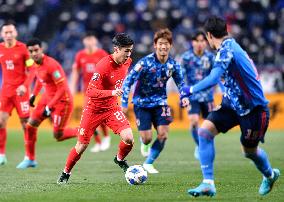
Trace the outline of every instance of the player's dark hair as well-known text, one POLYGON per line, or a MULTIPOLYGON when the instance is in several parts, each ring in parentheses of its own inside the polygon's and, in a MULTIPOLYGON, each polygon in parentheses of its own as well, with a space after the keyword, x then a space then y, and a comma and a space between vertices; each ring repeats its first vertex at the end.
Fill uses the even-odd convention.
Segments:
POLYGON ((191 36, 191 40, 197 40, 197 39, 200 35, 204 37, 203 38, 206 40, 206 36, 204 32, 205 31, 199 30, 195 31, 191 36))
POLYGON ((167 28, 163 28, 165 29, 161 29, 156 32, 155 31, 154 38, 154 43, 156 44, 159 38, 163 38, 168 40, 171 45, 173 41, 172 36, 172 32, 167 28))
POLYGON ((95 33, 91 31, 87 31, 83 36, 82 38, 85 39, 83 38, 92 37, 96 37, 95 33))
POLYGON ((27 47, 32 46, 39 45, 39 47, 42 47, 42 43, 40 39, 36 38, 33 38, 29 40, 26 44, 27 47))
POLYGON ((119 47, 124 47, 129 46, 134 44, 134 41, 133 40, 128 34, 124 33, 119 33, 117 34, 116 34, 114 38, 112 40, 113 45, 119 47))
POLYGON ((1 25, 0 29, 1 31, 4 26, 14 25, 12 26, 16 27, 15 22, 13 20, 9 20, 5 22, 1 25))
POLYGON ((204 27, 205 31, 211 33, 214 37, 219 38, 221 38, 227 35, 228 35, 226 22, 223 18, 216 16, 210 16, 206 21, 204 27))

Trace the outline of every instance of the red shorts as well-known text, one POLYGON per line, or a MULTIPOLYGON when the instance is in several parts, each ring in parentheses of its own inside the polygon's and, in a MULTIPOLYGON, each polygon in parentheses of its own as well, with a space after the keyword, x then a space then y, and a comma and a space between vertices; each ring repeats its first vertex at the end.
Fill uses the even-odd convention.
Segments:
MULTIPOLYGON (((52 107, 51 117, 53 125, 53 131, 56 132, 64 130, 71 116, 73 108, 73 102, 65 101, 60 101, 52 107)), ((43 112, 45 107, 49 101, 49 99, 45 98, 41 98, 41 99, 36 106, 33 111, 31 117, 34 121, 35 120, 40 123, 45 119, 48 117, 43 116, 43 112)))
POLYGON ((120 107, 116 107, 107 111, 101 112, 99 112, 96 110, 87 107, 83 110, 82 114, 79 131, 78 138, 79 141, 84 144, 89 144, 91 138, 94 133, 95 130, 99 125, 104 124, 111 128, 114 133, 118 134, 123 130, 129 128, 130 128, 130 126, 129 122, 122 111, 120 107))
POLYGON ((0 111, 6 112, 9 113, 10 116, 13 109, 14 108, 16 108, 16 110, 20 118, 28 118, 30 114, 29 99, 29 93, 25 93, 23 96, 13 95, 14 96, 9 96, 1 95, 0 100, 0 111))

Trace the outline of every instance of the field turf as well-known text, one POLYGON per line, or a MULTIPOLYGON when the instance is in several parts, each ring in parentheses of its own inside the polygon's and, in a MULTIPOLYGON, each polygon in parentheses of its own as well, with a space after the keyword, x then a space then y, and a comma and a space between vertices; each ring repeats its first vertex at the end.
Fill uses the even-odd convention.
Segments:
MULTIPOLYGON (((112 135, 112 145, 110 150, 95 154, 86 151, 81 159, 74 169, 68 185, 64 186, 57 185, 56 181, 64 166, 67 155, 75 143, 75 139, 57 143, 52 137, 51 131, 40 130, 37 147, 37 160, 39 165, 36 169, 19 170, 14 167, 23 159, 24 153, 22 132, 9 130, 7 152, 8 164, 0 167, 0 200, 9 202, 18 201, 24 202, 65 201, 71 202, 88 201, 164 201, 240 201, 284 201, 284 136, 283 131, 267 132, 266 144, 261 145, 267 152, 273 166, 278 168, 282 171, 282 175, 271 193, 264 197, 258 196, 258 190, 262 177, 251 162, 242 156, 240 146, 238 132, 232 132, 216 138, 216 151, 215 172, 217 195, 213 198, 192 198, 187 193, 187 189, 197 186, 201 181, 201 175, 199 164, 193 157, 194 146, 191 138, 186 131, 171 131, 166 147, 155 165, 161 174, 150 175, 146 184, 139 186, 131 186, 126 183, 123 173, 113 162, 113 158, 116 152, 118 140, 117 136, 112 135)), ((135 145, 134 149, 127 159, 130 165, 135 164, 142 164, 143 158, 140 154, 137 132, 135 132, 135 145)))

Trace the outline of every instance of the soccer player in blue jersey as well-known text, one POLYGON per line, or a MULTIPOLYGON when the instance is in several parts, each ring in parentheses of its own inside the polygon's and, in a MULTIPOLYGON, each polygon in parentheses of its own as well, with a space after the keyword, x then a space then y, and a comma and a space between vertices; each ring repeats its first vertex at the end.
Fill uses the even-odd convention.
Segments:
POLYGON ((198 130, 199 140, 199 154, 203 178, 203 182, 197 187, 193 189, 189 189, 188 193, 193 196, 214 196, 216 193, 214 182, 214 175, 213 166, 215 154, 214 143, 214 137, 221 132, 224 133, 235 126, 239 125, 241 130, 241 135, 240 139, 245 157, 253 161, 258 170, 262 173, 263 179, 259 189, 259 195, 267 195, 271 190, 275 181, 280 177, 280 170, 271 167, 268 157, 264 150, 258 147, 259 142, 264 142, 264 138, 269 122, 269 115, 268 102, 264 96, 257 72, 253 62, 246 53, 233 38, 229 37, 227 32, 226 21, 216 15, 208 18, 205 24, 206 37, 211 47, 217 50, 214 66, 209 76, 192 86, 188 86, 183 88, 182 98, 216 85, 222 75, 224 79, 225 92, 220 107, 211 112, 198 130))
MULTIPOLYGON (((192 48, 189 50, 183 53, 181 62, 185 75, 184 73, 186 84, 191 86, 195 84, 209 75, 213 65, 214 61, 214 54, 206 49, 207 43, 205 34, 201 31, 196 31, 192 36, 192 48)), ((196 145, 194 155, 195 159, 199 159, 198 144, 198 132, 199 116, 201 112, 203 118, 205 119, 212 110, 213 110, 214 106, 213 96, 214 90, 213 88, 210 88, 199 92, 195 94, 190 97, 190 104, 188 108, 188 115, 190 122, 190 126, 191 134, 196 145)))
MULTIPOLYGON (((163 149, 169 132, 169 125, 172 121, 171 110, 167 103, 166 85, 169 78, 173 78, 180 92, 184 84, 183 79, 182 67, 172 58, 168 55, 172 46, 172 32, 168 29, 161 29, 154 34, 154 46, 155 52, 148 55, 139 60, 132 70, 128 74, 124 82, 123 89, 122 102, 123 112, 127 113, 128 99, 131 86, 136 82, 133 96, 134 110, 137 124, 141 139, 144 144, 149 145, 152 140, 152 123, 157 131, 157 137, 151 147, 149 154, 144 163, 143 166, 146 171, 153 174, 158 172, 158 170, 154 168, 153 163, 158 157, 160 153, 163 149)), ((188 104, 188 100, 183 100, 184 107, 188 104)))

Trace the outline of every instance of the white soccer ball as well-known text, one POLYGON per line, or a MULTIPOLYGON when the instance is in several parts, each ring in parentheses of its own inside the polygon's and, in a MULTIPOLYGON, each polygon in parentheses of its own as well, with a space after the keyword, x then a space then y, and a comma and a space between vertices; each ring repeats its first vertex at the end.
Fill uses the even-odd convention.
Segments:
POLYGON ((131 185, 139 185, 145 183, 147 179, 147 173, 141 165, 133 165, 128 168, 125 174, 126 181, 131 185))

